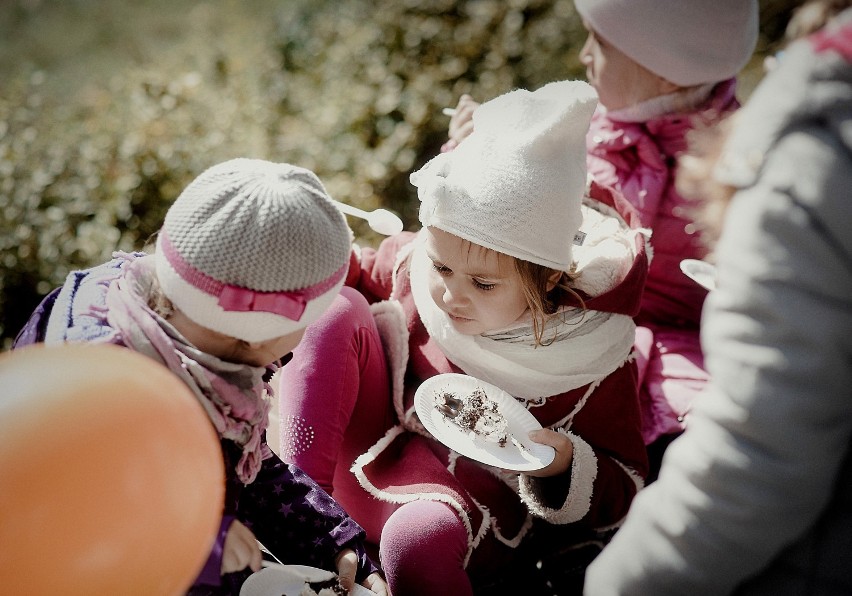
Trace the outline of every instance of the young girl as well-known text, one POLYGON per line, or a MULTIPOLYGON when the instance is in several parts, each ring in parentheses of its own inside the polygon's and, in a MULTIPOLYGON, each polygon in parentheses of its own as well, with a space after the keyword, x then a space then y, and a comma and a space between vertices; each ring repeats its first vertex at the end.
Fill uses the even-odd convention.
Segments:
POLYGON ((94 342, 120 344, 160 361, 185 382, 203 405, 220 436, 226 465, 226 494, 221 529, 208 561, 190 591, 194 594, 237 594, 245 577, 262 564, 257 539, 282 561, 336 569, 348 590, 357 581, 384 595, 386 586, 363 549, 363 530, 303 472, 280 461, 264 443, 269 409, 267 381, 300 340, 306 326, 328 307, 344 282, 350 248, 350 231, 315 174, 301 168, 259 160, 235 159, 210 168, 192 182, 169 209, 153 255, 117 253, 107 264, 70 274, 66 283, 44 300, 16 340, 16 348, 31 343, 94 342))
POLYGON ((281 372, 281 425, 302 430, 296 438, 282 426, 282 458, 297 462, 341 501, 378 544, 383 568, 392 594, 472 594, 471 576, 478 581, 511 559, 535 527, 561 548, 620 523, 648 468, 640 432, 635 368, 631 360, 636 312, 647 267, 644 239, 628 205, 617 195, 594 185, 587 195, 584 137, 596 101, 593 89, 583 82, 559 82, 532 92, 517 90, 485 103, 476 114, 476 132, 455 151, 439 155, 411 177, 421 199, 419 233, 404 232, 383 242, 378 250, 363 249, 346 280, 362 293, 343 289, 333 322, 311 325, 291 364, 281 372), (555 448, 556 458, 546 468, 520 474, 479 464, 438 443, 421 425, 413 408, 414 391, 426 378, 448 372, 463 372, 504 388, 544 426, 529 438, 555 448), (341 374, 308 375, 320 358, 341 374))
MULTIPOLYGON (((755 47, 758 31, 757 0, 693 0, 675 3, 662 3, 651 0, 575 0, 575 6, 590 34, 580 53, 590 83, 601 98, 587 136, 589 171, 596 181, 621 191, 638 210, 641 223, 652 230, 653 257, 637 323, 636 343, 640 378, 644 441, 651 446, 652 463, 655 468, 662 448, 683 429, 691 402, 708 381, 699 342, 699 323, 706 290, 681 273, 680 262, 684 259, 704 259, 709 251, 697 233, 693 211, 674 186, 678 156, 686 149, 689 130, 713 125, 740 106, 735 97, 735 75, 747 63, 755 47)), ((464 95, 450 124, 449 150, 458 144, 474 126, 469 117, 478 104, 464 95)))
POLYGON ((689 427, 667 453, 660 479, 636 499, 624 525, 590 569, 586 585, 587 594, 717 595, 852 594, 852 572, 847 564, 852 524, 852 414, 849 390, 852 383, 852 207, 848 193, 852 176, 852 8, 816 23, 817 31, 787 46, 775 69, 766 75, 736 118, 718 153, 705 153, 683 164, 679 175, 690 174, 698 163, 713 175, 701 177, 723 203, 725 215, 717 248, 718 280, 705 308, 702 338, 712 379, 706 396, 698 400, 689 427))

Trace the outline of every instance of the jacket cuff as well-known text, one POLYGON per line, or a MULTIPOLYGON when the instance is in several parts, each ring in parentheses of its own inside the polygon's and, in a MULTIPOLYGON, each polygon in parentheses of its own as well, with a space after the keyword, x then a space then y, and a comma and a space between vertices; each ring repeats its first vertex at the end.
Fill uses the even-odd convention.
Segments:
POLYGON ((598 472, 597 457, 591 446, 579 437, 570 433, 565 433, 573 444, 573 455, 570 470, 570 487, 564 500, 559 507, 551 507, 546 498, 545 486, 549 479, 521 474, 519 480, 519 491, 521 499, 527 506, 532 514, 553 524, 567 524, 577 522, 587 515, 590 509, 594 483, 598 472))

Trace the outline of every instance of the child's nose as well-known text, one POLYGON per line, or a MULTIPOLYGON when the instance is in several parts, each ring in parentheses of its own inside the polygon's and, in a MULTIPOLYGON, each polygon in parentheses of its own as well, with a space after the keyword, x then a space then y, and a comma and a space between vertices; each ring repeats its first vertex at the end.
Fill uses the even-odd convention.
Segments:
POLYGON ((463 301, 463 294, 461 290, 457 285, 449 283, 445 283, 444 292, 442 298, 446 305, 456 305, 463 301))

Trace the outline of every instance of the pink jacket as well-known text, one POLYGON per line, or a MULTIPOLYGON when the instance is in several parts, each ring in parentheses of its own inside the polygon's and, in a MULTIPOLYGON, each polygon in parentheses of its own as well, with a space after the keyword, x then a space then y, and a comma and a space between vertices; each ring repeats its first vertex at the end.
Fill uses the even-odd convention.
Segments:
POLYGON ((699 326, 702 307, 707 291, 682 273, 680 263, 684 258, 701 259, 708 253, 697 234, 690 230, 689 210, 694 207, 676 191, 674 183, 678 156, 687 149, 687 134, 697 126, 712 125, 740 106, 735 96, 735 79, 716 84, 707 100, 692 111, 670 113, 642 122, 622 122, 611 119, 606 112, 600 110, 594 115, 587 139, 589 173, 600 183, 619 189, 638 211, 642 225, 652 230, 650 245, 652 258, 639 315, 636 344, 643 418, 643 436, 646 443, 651 443, 661 435, 675 433, 683 429, 687 413, 694 398, 703 388, 707 378, 699 343, 699 326))
POLYGON ((651 244, 653 256, 638 322, 649 321, 667 325, 697 327, 706 291, 683 274, 680 269, 680 260, 687 258, 702 259, 707 252, 696 235, 686 230, 691 221, 688 212, 691 205, 675 190, 676 159, 687 147, 686 134, 698 125, 715 124, 725 115, 739 107, 735 94, 735 79, 716 85, 711 95, 700 107, 690 112, 671 113, 645 122, 619 122, 611 120, 605 112, 599 111, 594 115, 587 138, 589 173, 601 184, 619 189, 638 210, 642 224, 652 230, 651 244))

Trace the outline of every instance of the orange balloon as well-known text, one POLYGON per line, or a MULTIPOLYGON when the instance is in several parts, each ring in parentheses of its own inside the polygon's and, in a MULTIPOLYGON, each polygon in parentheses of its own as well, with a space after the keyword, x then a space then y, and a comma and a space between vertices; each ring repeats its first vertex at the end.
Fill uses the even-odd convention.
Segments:
POLYGON ((185 593, 205 562, 219 528, 224 498, 224 471, 219 439, 203 408, 187 386, 162 365, 129 349, 110 345, 71 344, 55 347, 36 345, 0 355, 0 592, 11 594, 53 595, 132 594, 149 595, 185 593))

